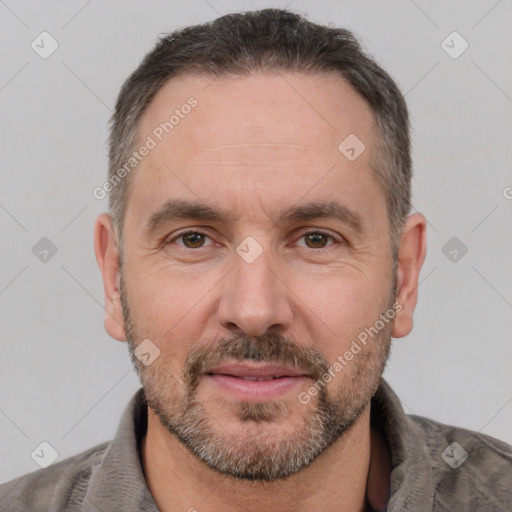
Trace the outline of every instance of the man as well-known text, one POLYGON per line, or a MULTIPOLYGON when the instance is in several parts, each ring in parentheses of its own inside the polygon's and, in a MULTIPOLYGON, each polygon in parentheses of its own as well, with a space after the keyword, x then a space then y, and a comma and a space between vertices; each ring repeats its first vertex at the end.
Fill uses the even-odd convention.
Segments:
POLYGON ((406 104, 393 80, 363 52, 350 31, 316 25, 288 11, 267 10, 226 16, 204 25, 187 28, 163 38, 123 85, 112 121, 109 180, 97 193, 110 192, 110 215, 102 214, 95 224, 95 251, 104 280, 107 332, 116 339, 126 341, 143 386, 128 405, 114 440, 0 487, 1 510, 102 511, 369 511, 512 510, 512 447, 491 437, 404 414, 397 398, 382 377, 392 337, 405 337, 411 330, 420 270, 426 253, 425 217, 410 213, 411 168, 406 104))

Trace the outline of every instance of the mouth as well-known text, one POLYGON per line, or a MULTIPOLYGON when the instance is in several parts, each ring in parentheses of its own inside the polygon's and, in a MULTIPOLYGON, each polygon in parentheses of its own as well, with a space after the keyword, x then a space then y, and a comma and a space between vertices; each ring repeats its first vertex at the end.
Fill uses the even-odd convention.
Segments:
POLYGON ((306 379, 311 378, 306 373, 281 365, 252 362, 224 364, 213 368, 203 375, 210 383, 240 400, 247 401, 260 401, 276 399, 288 393, 303 383, 306 379))

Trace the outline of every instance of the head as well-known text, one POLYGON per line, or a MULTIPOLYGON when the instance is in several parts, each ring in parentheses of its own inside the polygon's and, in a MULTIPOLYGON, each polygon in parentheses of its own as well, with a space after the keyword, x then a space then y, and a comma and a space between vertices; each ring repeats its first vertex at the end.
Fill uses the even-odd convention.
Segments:
POLYGON ((419 273, 425 254, 425 219, 409 214, 411 171, 408 117, 405 102, 393 80, 366 54, 350 31, 316 25, 291 12, 270 10, 225 16, 207 24, 184 29, 162 39, 122 87, 112 120, 110 147, 110 214, 98 217, 94 242, 105 285, 107 331, 116 339, 127 341, 152 414, 197 457, 212 468, 236 477, 269 480, 287 476, 305 467, 352 428, 367 409, 386 364, 392 336, 404 336, 411 330, 419 273), (279 383, 253 386, 236 374, 241 370, 266 379, 270 371, 279 383), (154 356, 139 359, 141 350, 154 356))

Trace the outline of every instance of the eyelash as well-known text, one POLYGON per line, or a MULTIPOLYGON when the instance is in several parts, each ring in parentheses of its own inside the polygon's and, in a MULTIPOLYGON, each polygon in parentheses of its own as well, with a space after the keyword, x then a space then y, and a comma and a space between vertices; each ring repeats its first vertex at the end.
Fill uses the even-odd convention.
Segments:
MULTIPOLYGON (((318 252, 326 250, 336 243, 336 242, 343 243, 343 240, 338 240, 332 235, 323 231, 319 230, 314 230, 303 233, 299 238, 300 239, 312 234, 319 234, 324 236, 333 241, 333 244, 320 248, 309 248, 314 250, 318 252)), ((187 236, 191 234, 195 234, 200 235, 207 237, 211 239, 208 234, 198 230, 190 230, 179 234, 170 240, 164 242, 164 246, 174 242, 179 239, 187 236)), ((209 246, 203 246, 196 248, 189 248, 185 246, 179 246, 191 251, 196 251, 205 248, 209 246)), ((307 245, 305 248, 308 248, 307 245)))

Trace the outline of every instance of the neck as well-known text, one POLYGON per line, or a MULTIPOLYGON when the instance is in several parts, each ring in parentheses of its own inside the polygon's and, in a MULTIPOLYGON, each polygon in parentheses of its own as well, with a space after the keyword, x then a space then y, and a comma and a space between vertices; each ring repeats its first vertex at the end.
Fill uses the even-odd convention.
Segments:
POLYGON ((314 510, 352 512, 363 511, 367 494, 367 481, 372 480, 371 488, 372 501, 383 499, 382 493, 388 489, 376 475, 382 472, 382 442, 370 429, 370 407, 369 405, 350 430, 305 468, 288 478, 271 482, 257 482, 239 479, 221 474, 209 468, 200 461, 174 436, 167 432, 153 412, 148 407, 148 429, 141 445, 143 466, 147 484, 161 512, 172 512, 178 510, 209 512, 253 511, 286 512, 299 509, 305 511, 314 510), (372 460, 370 479, 370 455, 377 450, 377 458, 372 460))

